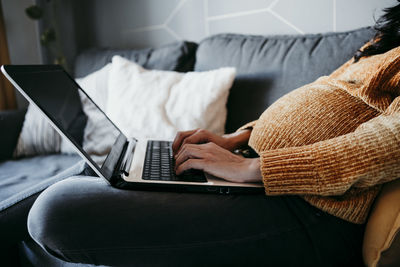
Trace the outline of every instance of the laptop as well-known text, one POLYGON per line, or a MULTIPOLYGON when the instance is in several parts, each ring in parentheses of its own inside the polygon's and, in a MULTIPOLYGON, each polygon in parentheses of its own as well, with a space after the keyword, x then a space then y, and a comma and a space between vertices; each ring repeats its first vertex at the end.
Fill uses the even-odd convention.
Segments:
POLYGON ((176 175, 174 171, 174 161, 171 148, 172 140, 153 140, 129 138, 122 133, 118 128, 94 102, 66 71, 60 65, 4 65, 0 68, 4 74, 26 99, 40 110, 59 134, 70 141, 74 149, 86 162, 97 175, 105 179, 111 186, 122 189, 170 191, 203 192, 223 194, 240 193, 256 193, 265 192, 262 183, 233 183, 213 176, 198 170, 190 170, 182 175, 176 175), (77 129, 84 127, 88 121, 88 117, 82 105, 82 98, 97 112, 98 121, 101 121, 102 136, 101 141, 98 145, 110 148, 101 157, 92 152, 82 144, 83 135, 77 129))

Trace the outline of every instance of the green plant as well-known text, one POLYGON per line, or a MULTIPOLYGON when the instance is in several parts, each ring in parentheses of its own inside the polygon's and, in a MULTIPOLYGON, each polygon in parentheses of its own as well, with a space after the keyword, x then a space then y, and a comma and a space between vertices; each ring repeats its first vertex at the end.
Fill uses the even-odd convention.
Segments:
POLYGON ((54 64, 58 64, 62 66, 67 70, 69 69, 67 63, 66 59, 63 53, 59 38, 60 32, 57 25, 56 15, 56 1, 47 0, 45 4, 45 9, 41 6, 37 5, 33 5, 26 8, 25 11, 26 14, 30 19, 40 21, 38 20, 43 20, 46 15, 49 20, 49 25, 41 32, 40 37, 40 43, 49 50, 53 59, 54 64))

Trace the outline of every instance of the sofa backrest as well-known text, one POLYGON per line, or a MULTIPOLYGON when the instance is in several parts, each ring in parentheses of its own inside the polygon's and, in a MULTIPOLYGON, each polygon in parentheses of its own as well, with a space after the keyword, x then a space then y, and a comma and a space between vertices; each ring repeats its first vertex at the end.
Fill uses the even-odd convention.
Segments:
POLYGON ((109 63, 114 55, 118 55, 128 59, 148 69, 168 70, 172 71, 185 72, 193 70, 193 66, 195 61, 195 53, 197 48, 197 44, 192 42, 182 41, 173 43, 157 48, 151 48, 138 50, 132 49, 116 49, 94 48, 85 51, 79 54, 75 60, 74 71, 74 75, 76 78, 80 78, 100 69, 104 66, 109 63))
POLYGON ((96 48, 85 51, 78 56, 75 61, 75 77, 83 77, 101 68, 110 62, 113 55, 119 55, 136 62, 144 67, 149 69, 170 70, 183 72, 190 71, 204 71, 227 66, 237 67, 237 76, 231 89, 227 105, 228 113, 226 128, 226 132, 232 132, 245 123, 258 118, 266 108, 283 95, 324 75, 328 75, 339 66, 351 58, 362 45, 373 37, 375 31, 369 27, 347 32, 309 35, 275 36, 259 36, 232 34, 220 34, 209 37, 197 44, 185 41, 173 43, 159 48, 138 50, 130 49, 102 49, 96 48))
POLYGON ((372 28, 363 28, 348 32, 308 35, 278 36, 255 36, 232 34, 222 34, 209 37, 200 42, 196 54, 195 71, 203 71, 228 66, 237 67, 237 77, 231 90, 228 102, 228 115, 226 127, 226 132, 232 132, 244 123, 258 118, 263 111, 276 100, 292 90, 315 80, 320 76, 327 75, 351 58, 354 54, 364 43, 372 38, 375 32, 372 28))

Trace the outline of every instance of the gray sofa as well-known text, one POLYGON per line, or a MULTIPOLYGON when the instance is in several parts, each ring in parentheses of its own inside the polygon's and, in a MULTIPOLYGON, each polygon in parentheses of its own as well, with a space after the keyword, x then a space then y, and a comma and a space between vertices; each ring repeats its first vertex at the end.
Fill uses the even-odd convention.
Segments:
MULTIPOLYGON (((294 89, 312 81, 323 75, 328 75, 335 69, 353 56, 357 49, 374 35, 374 30, 370 28, 363 28, 354 31, 339 33, 287 36, 255 36, 232 34, 224 34, 208 37, 198 44, 190 42, 178 42, 155 49, 135 50, 91 49, 83 52, 76 58, 74 72, 75 77, 82 77, 100 68, 110 61, 112 56, 117 54, 132 60, 149 69, 173 70, 182 72, 193 71, 204 71, 226 66, 236 67, 237 75, 229 96, 227 107, 228 111, 226 132, 232 132, 244 123, 256 119, 275 100, 294 89)), ((10 159, 22 126, 25 110, 0 112, 0 146, 1 144, 0 163, 0 235, 2 242, 1 256, 7 265, 40 266, 79 266, 63 262, 47 254, 30 239, 26 225, 27 216, 30 208, 40 192, 55 183, 71 176, 81 174, 85 169, 85 164, 78 156, 57 154, 49 155, 40 155, 30 158, 10 159)))

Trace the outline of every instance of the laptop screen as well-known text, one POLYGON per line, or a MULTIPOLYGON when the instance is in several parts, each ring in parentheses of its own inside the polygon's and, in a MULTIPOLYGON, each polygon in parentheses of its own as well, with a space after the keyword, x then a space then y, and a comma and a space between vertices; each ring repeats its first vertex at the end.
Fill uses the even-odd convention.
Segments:
POLYGON ((61 67, 55 66, 5 66, 6 71, 14 81, 22 90, 50 119, 75 145, 80 151, 84 151, 86 155, 90 157, 91 161, 96 164, 99 171, 103 166, 106 159, 117 139, 122 135, 118 128, 114 125, 79 86, 66 73, 61 67))

